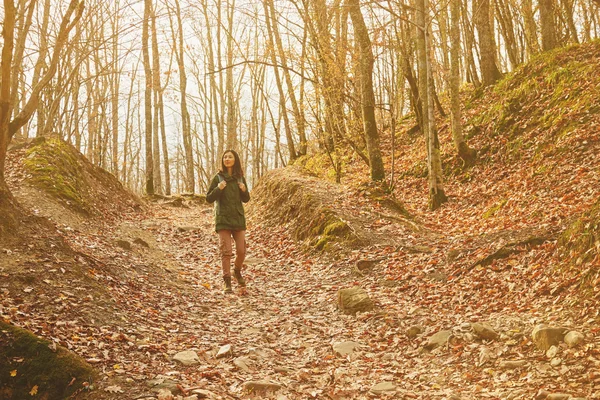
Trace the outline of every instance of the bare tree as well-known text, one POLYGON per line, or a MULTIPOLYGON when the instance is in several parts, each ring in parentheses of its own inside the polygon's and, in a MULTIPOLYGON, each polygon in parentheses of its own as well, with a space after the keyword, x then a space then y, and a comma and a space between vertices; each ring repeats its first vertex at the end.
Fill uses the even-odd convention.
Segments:
POLYGON ((48 85, 56 72, 58 63, 63 47, 67 42, 71 31, 81 17, 83 10, 83 3, 78 0, 72 0, 64 14, 61 22, 48 68, 32 89, 30 95, 21 111, 11 120, 14 95, 10 92, 13 86, 13 79, 19 79, 14 74, 13 63, 15 40, 15 30, 16 12, 13 0, 4 0, 4 20, 2 33, 3 44, 0 62, 0 73, 1 77, 0 86, 0 212, 2 216, 0 226, 0 233, 4 234, 10 229, 17 225, 17 220, 14 216, 17 206, 6 184, 4 173, 8 146, 17 131, 30 120, 37 107, 41 91, 48 85))

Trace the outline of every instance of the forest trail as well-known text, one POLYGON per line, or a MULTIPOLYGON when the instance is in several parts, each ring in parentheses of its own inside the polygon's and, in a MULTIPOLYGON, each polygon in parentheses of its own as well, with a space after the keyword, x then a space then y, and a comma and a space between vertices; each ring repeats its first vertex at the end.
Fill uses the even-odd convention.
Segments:
MULTIPOLYGON (((574 330, 590 330, 572 319, 574 312, 552 307, 551 300, 522 310, 519 299, 503 308, 497 299, 498 288, 483 286, 476 276, 501 273, 474 270, 475 277, 449 283, 444 275, 407 269, 405 277, 385 278, 392 249, 381 247, 359 250, 340 260, 302 252, 281 228, 258 230, 249 225, 247 270, 248 294, 223 294, 217 251, 217 236, 213 232, 211 207, 174 208, 166 205, 153 205, 146 219, 132 219, 116 230, 132 239, 139 233, 147 232, 143 239, 149 247, 135 246, 125 257, 130 260, 128 277, 112 287, 113 296, 118 299, 122 331, 106 335, 110 344, 84 350, 85 356, 103 368, 106 378, 91 398, 169 398, 169 393, 200 398, 355 399, 380 398, 429 399, 530 399, 538 393, 568 393, 574 397, 597 398, 600 392, 597 355, 589 352, 595 346, 567 348, 564 343, 552 349, 553 355, 536 349, 530 338, 531 329, 539 322, 571 323, 574 330), (351 316, 337 310, 337 290, 354 286, 363 287, 375 301, 375 310, 351 316), (472 322, 488 322, 499 336, 484 341, 473 332, 472 322), (360 259, 387 260, 370 264, 374 269, 358 276, 353 265, 360 259), (183 351, 193 351, 194 365, 184 366, 172 358, 183 351)), ((430 254, 411 254, 423 262, 430 254)))

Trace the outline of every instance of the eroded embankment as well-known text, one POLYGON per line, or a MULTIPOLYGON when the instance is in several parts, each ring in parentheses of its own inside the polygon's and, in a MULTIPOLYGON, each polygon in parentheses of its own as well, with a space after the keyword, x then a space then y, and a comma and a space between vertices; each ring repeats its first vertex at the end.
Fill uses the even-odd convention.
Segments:
POLYGON ((398 245, 400 236, 390 236, 389 232, 407 231, 413 232, 422 229, 406 212, 400 203, 375 187, 354 189, 312 176, 299 167, 292 166, 286 168, 273 170, 264 175, 252 192, 252 201, 249 206, 249 216, 252 222, 263 226, 276 225, 285 225, 295 240, 302 241, 309 247, 321 250, 327 250, 383 244, 390 245, 398 245))

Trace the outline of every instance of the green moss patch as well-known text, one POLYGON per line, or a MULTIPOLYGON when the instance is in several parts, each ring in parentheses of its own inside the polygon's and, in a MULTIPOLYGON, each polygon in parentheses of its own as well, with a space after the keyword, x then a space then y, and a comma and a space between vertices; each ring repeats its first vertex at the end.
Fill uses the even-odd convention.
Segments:
POLYGON ((119 215, 130 210, 140 209, 141 201, 132 194, 127 191, 114 175, 91 163, 74 147, 56 136, 51 138, 40 138, 35 140, 27 146, 22 162, 30 184, 58 200, 67 208, 83 214, 87 216, 112 214, 119 215))
POLYGON ((96 372, 81 358, 59 346, 54 347, 51 342, 40 338, 28 331, 0 321, 0 399, 66 399, 75 393, 89 389, 92 382, 96 377, 96 372))
POLYGON ((321 250, 327 250, 333 242, 350 242, 357 239, 347 222, 334 211, 333 204, 324 197, 316 188, 316 179, 302 172, 300 168, 292 166, 284 169, 270 171, 262 177, 259 183, 253 190, 254 203, 249 210, 250 216, 268 224, 273 223, 278 225, 287 224, 294 240, 304 241, 312 247, 321 250))
POLYGON ((80 212, 89 213, 90 209, 83 191, 87 186, 80 160, 67 143, 59 139, 39 140, 27 150, 24 165, 25 169, 30 175, 30 181, 38 188, 63 201, 69 206, 80 212))
POLYGON ((470 103, 468 107, 476 107, 480 109, 466 122, 465 131, 484 134, 493 139, 490 153, 500 155, 509 160, 516 161, 536 156, 540 159, 559 154, 569 147, 575 139, 573 133, 588 126, 592 119, 598 120, 598 115, 593 111, 597 105, 597 100, 600 96, 600 77, 597 73, 600 68, 600 40, 589 43, 562 48, 540 54, 508 75, 496 85, 488 89, 483 97, 470 103))

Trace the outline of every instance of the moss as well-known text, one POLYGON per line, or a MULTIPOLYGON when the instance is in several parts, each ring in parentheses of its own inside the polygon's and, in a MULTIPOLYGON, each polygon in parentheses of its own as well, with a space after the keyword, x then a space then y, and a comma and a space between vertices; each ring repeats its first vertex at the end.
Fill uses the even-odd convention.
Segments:
POLYGON ((51 348, 51 342, 40 338, 28 331, 0 321, 0 397, 18 399, 62 399, 69 398, 74 392, 82 390, 96 378, 96 373, 90 365, 77 356, 58 346, 54 352, 51 348), (31 394, 33 389, 37 387, 37 394, 31 394))
POLYGON ((502 199, 502 200, 487 210, 486 210, 482 216, 485 220, 493 216, 505 206, 508 200, 506 199, 502 199))
POLYGON ((338 221, 331 223, 324 228, 323 233, 326 235, 334 235, 339 236, 344 235, 349 232, 349 228, 347 224, 340 220, 339 219, 338 221))
POLYGON ((600 257, 600 201, 598 201, 595 206, 572 223, 568 229, 562 234, 558 242, 558 246, 562 251, 562 258, 566 265, 576 266, 578 267, 600 257))
POLYGON ((30 179, 33 184, 56 198, 63 200, 66 204, 83 213, 89 213, 89 207, 84 196, 84 191, 87 185, 77 154, 70 147, 67 143, 59 139, 45 139, 38 142, 27 151, 24 161, 25 170, 31 175, 30 179))

